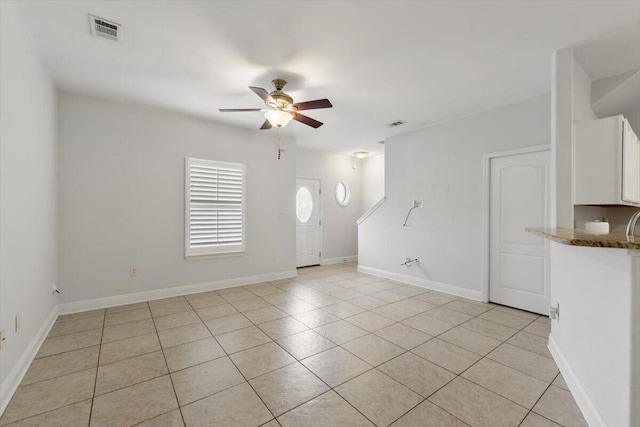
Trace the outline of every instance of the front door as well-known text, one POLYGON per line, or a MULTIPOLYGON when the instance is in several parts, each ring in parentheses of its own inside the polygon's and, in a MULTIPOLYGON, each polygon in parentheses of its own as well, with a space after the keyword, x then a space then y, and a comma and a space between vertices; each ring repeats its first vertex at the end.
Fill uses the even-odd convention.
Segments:
POLYGON ((490 162, 490 252, 489 291, 490 301, 541 314, 547 314, 550 301, 549 286, 549 245, 548 240, 525 231, 525 227, 548 227, 550 219, 550 150, 492 158, 490 162))
POLYGON ((298 178, 296 188, 296 259, 297 267, 301 267, 320 264, 320 208, 319 204, 320 184, 320 180, 298 178))

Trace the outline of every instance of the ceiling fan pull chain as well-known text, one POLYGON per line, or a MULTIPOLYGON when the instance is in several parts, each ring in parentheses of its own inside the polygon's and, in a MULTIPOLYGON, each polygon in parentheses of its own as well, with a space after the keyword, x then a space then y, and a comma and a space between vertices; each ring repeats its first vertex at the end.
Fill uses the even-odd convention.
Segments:
POLYGON ((277 159, 280 160, 281 158, 281 128, 278 127, 277 129, 278 133, 278 150, 277 159))

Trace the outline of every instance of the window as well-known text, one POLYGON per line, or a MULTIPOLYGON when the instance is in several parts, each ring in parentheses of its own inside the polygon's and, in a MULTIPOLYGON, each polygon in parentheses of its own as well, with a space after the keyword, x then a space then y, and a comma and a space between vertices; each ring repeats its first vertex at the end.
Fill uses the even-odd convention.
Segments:
POLYGON ((336 184, 335 191, 335 198, 337 202, 340 206, 347 206, 350 202, 350 190, 349 186, 346 181, 342 180, 336 184))
POLYGON ((220 162, 190 158, 186 158, 185 171, 186 179, 185 212, 185 255, 186 259, 218 255, 243 253, 245 247, 244 224, 244 182, 245 166, 241 164, 220 162))

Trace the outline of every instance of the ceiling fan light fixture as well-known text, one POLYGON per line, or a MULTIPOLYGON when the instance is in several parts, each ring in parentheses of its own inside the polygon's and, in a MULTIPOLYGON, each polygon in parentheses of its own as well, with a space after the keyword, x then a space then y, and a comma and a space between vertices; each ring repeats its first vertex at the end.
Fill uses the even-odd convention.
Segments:
POLYGON ((271 110, 266 112, 264 116, 269 122, 273 126, 280 128, 285 127, 293 118, 293 114, 285 111, 279 110, 271 110))
POLYGON ((354 153, 355 157, 359 158, 357 159, 362 159, 367 157, 368 156, 368 152, 364 151, 359 151, 354 153))
POLYGON ((298 111, 328 108, 332 107, 331 102, 327 99, 319 99, 310 101, 294 103, 292 97, 281 91, 287 81, 280 79, 276 79, 272 82, 277 89, 269 93, 263 88, 250 86, 249 89, 262 99, 270 110, 256 108, 228 109, 219 109, 220 112, 244 112, 267 111, 264 115, 266 119, 260 129, 264 131, 273 127, 281 128, 287 125, 292 119, 315 129, 320 127, 324 124, 319 121, 298 112, 298 111))

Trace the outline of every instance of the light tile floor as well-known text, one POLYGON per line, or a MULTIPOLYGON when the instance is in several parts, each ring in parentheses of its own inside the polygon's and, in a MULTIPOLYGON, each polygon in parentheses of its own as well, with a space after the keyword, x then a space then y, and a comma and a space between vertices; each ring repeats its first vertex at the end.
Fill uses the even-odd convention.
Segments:
POLYGON ((158 300, 59 317, 0 421, 1 426, 261 426, 517 426, 585 426, 585 422, 546 347, 550 327, 548 318, 513 309, 468 300, 355 272, 354 263, 300 269, 298 278, 158 300))

